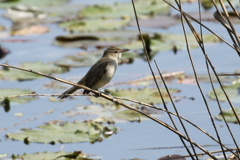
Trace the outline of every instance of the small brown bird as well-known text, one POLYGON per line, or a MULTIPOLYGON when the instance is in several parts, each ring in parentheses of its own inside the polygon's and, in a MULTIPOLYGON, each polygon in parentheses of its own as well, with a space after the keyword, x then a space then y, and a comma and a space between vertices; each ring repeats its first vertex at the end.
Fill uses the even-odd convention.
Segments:
MULTIPOLYGON (((122 49, 112 46, 111 46, 105 50, 101 59, 98 60, 90 69, 87 73, 78 83, 86 86, 92 89, 94 89, 96 90, 102 87, 108 83, 110 82, 114 75, 118 65, 118 61, 120 60, 122 52, 123 53, 129 51, 129 49, 122 49)), ((70 96, 65 94, 71 94, 75 92, 77 90, 81 88, 74 86, 72 87, 66 91, 61 95, 58 97, 61 99, 68 98, 66 97, 70 96)), ((87 94, 91 91, 85 90, 84 90, 83 94, 87 94)))

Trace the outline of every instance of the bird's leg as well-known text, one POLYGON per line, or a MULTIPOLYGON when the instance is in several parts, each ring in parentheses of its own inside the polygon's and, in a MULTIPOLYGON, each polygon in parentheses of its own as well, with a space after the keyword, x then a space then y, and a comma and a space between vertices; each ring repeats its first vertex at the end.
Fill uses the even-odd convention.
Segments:
POLYGON ((96 90, 100 93, 93 93, 96 95, 93 95, 97 98, 100 97, 100 96, 102 92, 100 90, 99 92, 97 88, 96 90))

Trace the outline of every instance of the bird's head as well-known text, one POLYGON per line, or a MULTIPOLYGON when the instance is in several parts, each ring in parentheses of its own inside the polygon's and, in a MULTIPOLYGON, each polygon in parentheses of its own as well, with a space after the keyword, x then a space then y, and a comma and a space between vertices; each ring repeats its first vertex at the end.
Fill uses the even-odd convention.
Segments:
POLYGON ((120 59, 121 58, 121 54, 125 52, 129 51, 129 49, 121 49, 114 46, 111 46, 107 48, 104 52, 103 57, 108 57, 106 56, 120 59))

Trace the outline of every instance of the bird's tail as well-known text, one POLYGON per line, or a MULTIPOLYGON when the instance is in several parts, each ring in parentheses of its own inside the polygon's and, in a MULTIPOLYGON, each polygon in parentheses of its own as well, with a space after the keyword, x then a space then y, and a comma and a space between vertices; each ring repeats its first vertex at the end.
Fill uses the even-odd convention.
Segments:
POLYGON ((71 94, 75 92, 75 91, 79 89, 80 88, 78 88, 74 86, 75 87, 73 87, 69 89, 63 93, 61 94, 63 95, 58 96, 58 98, 63 99, 68 97, 70 96, 65 94, 71 94))

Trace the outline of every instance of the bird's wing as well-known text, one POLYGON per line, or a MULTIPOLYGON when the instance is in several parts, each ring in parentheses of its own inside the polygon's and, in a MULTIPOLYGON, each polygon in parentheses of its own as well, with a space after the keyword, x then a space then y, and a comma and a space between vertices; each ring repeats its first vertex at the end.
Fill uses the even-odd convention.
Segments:
POLYGON ((111 61, 105 60, 103 61, 99 61, 93 65, 84 77, 84 84, 89 87, 92 88, 100 79, 101 81, 102 76, 106 73, 106 69, 110 62, 111 61))

